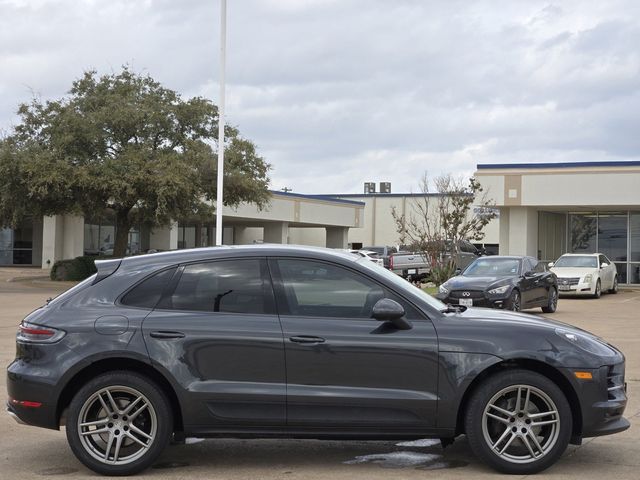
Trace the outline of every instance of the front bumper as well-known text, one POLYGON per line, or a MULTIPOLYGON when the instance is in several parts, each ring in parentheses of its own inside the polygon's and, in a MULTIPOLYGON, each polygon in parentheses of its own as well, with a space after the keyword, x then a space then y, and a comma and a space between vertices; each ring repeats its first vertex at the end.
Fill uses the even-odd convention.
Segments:
POLYGON ((507 308, 508 299, 511 292, 509 291, 504 294, 500 294, 492 295, 485 293, 480 294, 476 293, 468 297, 462 296, 462 291, 450 291, 446 294, 439 293, 435 296, 444 303, 454 305, 460 305, 464 303, 464 299, 473 303, 466 306, 502 309, 507 308), (463 303, 459 301, 463 299, 463 303))
POLYGON ((575 285, 562 285, 560 282, 558 285, 558 293, 561 295, 591 295, 595 294, 595 286, 588 283, 579 283, 575 285))
MULTIPOLYGON (((629 429, 630 423, 622 416, 627 405, 626 385, 624 378, 625 363, 623 362, 613 365, 605 366, 592 370, 593 380, 587 381, 573 381, 580 404, 582 414, 581 431, 577 437, 593 437, 613 434, 629 429)), ((568 370, 564 373, 573 376, 572 371, 568 370)))

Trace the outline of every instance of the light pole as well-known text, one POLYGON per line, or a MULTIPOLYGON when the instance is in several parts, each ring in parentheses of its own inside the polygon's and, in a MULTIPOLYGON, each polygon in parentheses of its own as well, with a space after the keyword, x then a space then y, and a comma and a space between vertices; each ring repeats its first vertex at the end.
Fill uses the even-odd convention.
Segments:
POLYGON ((220 93, 218 109, 219 119, 218 151, 217 172, 216 218, 216 246, 222 245, 223 231, 222 219, 223 201, 224 152, 224 137, 225 115, 225 67, 226 45, 226 0, 221 0, 220 25, 220 93))

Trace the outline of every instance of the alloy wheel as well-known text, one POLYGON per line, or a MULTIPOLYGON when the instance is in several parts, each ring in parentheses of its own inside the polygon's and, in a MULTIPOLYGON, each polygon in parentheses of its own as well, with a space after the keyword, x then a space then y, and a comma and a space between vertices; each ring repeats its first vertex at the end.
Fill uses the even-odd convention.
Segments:
POLYGON ((518 292, 514 291, 513 295, 512 304, 511 306, 513 311, 520 311, 521 307, 520 300, 520 296, 518 292))
POLYGON ((557 441, 560 433, 560 416, 557 407, 551 398, 543 391, 533 386, 527 385, 512 385, 501 390, 490 399, 484 410, 482 421, 483 438, 493 453, 502 459, 512 463, 523 464, 535 462, 546 456, 553 448, 557 441))
POLYGON ((132 462, 144 455, 152 445, 155 439, 158 427, 158 419, 152 404, 147 397, 134 388, 123 386, 111 386, 98 390, 85 401, 80 411, 78 427, 78 433, 83 448, 94 458, 103 463, 113 465, 124 465, 132 462))

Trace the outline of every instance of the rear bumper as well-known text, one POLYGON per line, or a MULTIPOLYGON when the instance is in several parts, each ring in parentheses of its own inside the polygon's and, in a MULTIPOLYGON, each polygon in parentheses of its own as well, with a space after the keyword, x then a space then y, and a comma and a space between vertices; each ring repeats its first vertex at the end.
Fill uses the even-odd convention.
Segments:
POLYGON ((44 378, 27 373, 28 368, 20 361, 16 361, 9 366, 7 373, 7 391, 9 398, 7 402, 7 412, 13 418, 24 424, 53 429, 59 429, 56 408, 56 400, 57 396, 52 385, 44 378), (24 401, 30 404, 38 404, 38 406, 23 406, 24 401))

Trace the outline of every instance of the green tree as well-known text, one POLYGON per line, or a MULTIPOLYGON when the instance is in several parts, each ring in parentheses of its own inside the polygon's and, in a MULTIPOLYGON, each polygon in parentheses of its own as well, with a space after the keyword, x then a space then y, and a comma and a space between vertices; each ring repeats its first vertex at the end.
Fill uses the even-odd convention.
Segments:
MULTIPOLYGON (((116 228, 114 256, 125 255, 130 227, 137 223, 159 226, 167 225, 171 220, 188 217, 211 218, 214 212, 213 203, 216 197, 218 108, 206 98, 196 97, 185 100, 147 75, 138 75, 125 66, 119 73, 99 76, 91 70, 73 83, 68 95, 58 100, 43 102, 38 99, 19 107, 20 122, 0 144, 0 225, 13 226, 26 216, 35 216, 74 213, 94 217, 111 208, 115 216, 116 228)), ((260 209, 268 203, 269 165, 257 153, 254 144, 241 136, 237 129, 227 126, 225 132, 224 204, 234 206, 244 202, 255 203, 260 209)))
POLYGON ((401 244, 409 244, 416 252, 421 252, 425 259, 429 260, 432 266, 431 278, 438 286, 452 276, 456 268, 456 261, 459 245, 462 240, 479 241, 484 237, 484 227, 497 215, 494 202, 487 197, 478 181, 472 177, 466 182, 449 174, 436 177, 433 181, 434 189, 426 172, 421 179, 420 189, 423 194, 409 204, 409 213, 401 214, 392 206, 392 213, 401 244))

